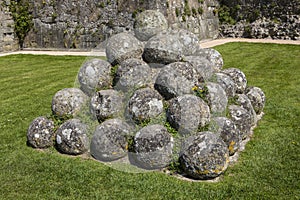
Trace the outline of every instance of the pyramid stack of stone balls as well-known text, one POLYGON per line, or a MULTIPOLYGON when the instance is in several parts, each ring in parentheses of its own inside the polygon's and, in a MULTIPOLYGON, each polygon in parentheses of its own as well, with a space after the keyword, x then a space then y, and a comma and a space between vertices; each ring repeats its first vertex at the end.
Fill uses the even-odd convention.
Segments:
POLYGON ((52 119, 44 117, 38 117, 31 123, 27 133, 28 143, 34 148, 46 148, 53 145, 61 152, 66 154, 77 155, 88 153, 97 160, 108 162, 117 160, 128 156, 130 163, 144 169, 159 169, 167 167, 172 162, 179 162, 185 174, 193 179, 211 179, 217 177, 225 171, 229 163, 229 157, 235 154, 239 150, 241 142, 251 134, 251 128, 257 124, 257 116, 262 113, 265 102, 265 95, 259 87, 248 87, 245 74, 237 68, 222 69, 223 63, 222 56, 215 49, 201 48, 197 36, 186 30, 169 28, 166 18, 159 12, 151 10, 146 10, 137 17, 134 27, 134 33, 121 33, 114 35, 108 40, 106 49, 107 61, 96 58, 92 58, 84 63, 78 73, 79 88, 66 88, 59 91, 54 95, 52 102, 52 111, 54 116, 61 118, 72 115, 72 119, 67 120, 57 127, 52 119), (78 113, 84 113, 99 124, 95 127, 90 127, 80 118, 78 113), (177 134, 172 133, 168 130, 176 130, 177 134))

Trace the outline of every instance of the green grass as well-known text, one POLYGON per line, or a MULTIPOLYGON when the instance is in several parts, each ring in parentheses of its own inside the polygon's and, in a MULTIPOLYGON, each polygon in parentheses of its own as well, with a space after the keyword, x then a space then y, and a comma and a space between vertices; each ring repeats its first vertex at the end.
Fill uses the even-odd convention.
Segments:
POLYGON ((230 166, 219 183, 196 182, 188 182, 157 172, 135 174, 118 171, 92 160, 65 156, 58 153, 53 149, 45 151, 39 151, 26 146, 26 132, 31 121, 38 116, 49 114, 51 110, 51 100, 55 92, 63 88, 73 86, 79 68, 84 61, 86 57, 17 55, 0 57, 0 199, 300 199, 300 99, 300 46, 288 45, 237 43, 233 43, 215 47, 222 54, 225 62, 225 67, 233 67, 240 68, 246 75, 250 85, 261 87, 265 92, 267 99, 264 116, 255 130, 253 137, 235 165, 230 166))

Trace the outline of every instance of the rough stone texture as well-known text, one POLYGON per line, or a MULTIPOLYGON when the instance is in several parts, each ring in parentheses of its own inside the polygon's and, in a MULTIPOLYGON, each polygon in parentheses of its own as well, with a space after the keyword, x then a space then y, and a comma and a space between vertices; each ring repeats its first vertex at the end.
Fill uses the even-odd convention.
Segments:
POLYGON ((91 154, 95 159, 102 161, 111 161, 119 159, 127 155, 128 147, 127 136, 130 134, 131 128, 128 124, 119 119, 110 119, 100 124, 96 129, 93 135, 90 148, 91 154))
POLYGON ((27 140, 28 144, 35 148, 45 148, 49 147, 53 145, 53 138, 55 134, 54 127, 54 123, 53 121, 48 119, 45 117, 38 117, 32 121, 28 129, 27 134, 27 140))
POLYGON ((119 64, 124 61, 130 58, 141 58, 141 57, 143 53, 143 44, 136 38, 131 34, 123 32, 112 36, 108 40, 106 48, 106 54, 108 62, 110 62, 113 66, 119 64))
POLYGON ((247 88, 246 93, 247 97, 249 98, 254 109, 257 114, 261 114, 265 105, 266 98, 264 93, 260 88, 256 87, 249 87, 251 88, 247 88))
POLYGON ((224 64, 222 56, 217 50, 210 48, 202 48, 199 46, 197 46, 195 53, 192 55, 203 57, 207 59, 211 64, 212 65, 215 72, 220 72, 218 71, 222 70, 224 64))
POLYGON ((191 94, 192 92, 192 88, 199 83, 199 80, 201 80, 201 75, 199 75, 190 63, 184 62, 176 62, 168 65, 161 69, 160 73, 158 75, 154 86, 165 99, 168 100, 172 98, 186 94, 191 94))
POLYGON ((215 73, 214 76, 215 80, 216 78, 216 83, 218 83, 225 91, 228 98, 233 98, 235 96, 236 92, 236 86, 234 81, 227 75, 223 73, 215 73))
POLYGON ((56 138, 56 142, 58 150, 62 152, 67 154, 76 155, 84 153, 88 150, 89 144, 89 139, 87 135, 87 131, 88 127, 87 125, 82 123, 79 119, 72 119, 65 122, 58 128, 56 138))
POLYGON ((226 110, 227 105, 228 101, 225 90, 218 84, 217 83, 207 82, 206 85, 208 92, 207 96, 205 98, 207 101, 211 111, 214 116, 217 115, 224 114, 224 113, 226 110))
POLYGON ((161 12, 153 10, 147 10, 139 14, 135 21, 134 25, 134 29, 135 35, 138 39, 142 41, 146 41, 158 33, 168 29, 168 24, 167 20, 163 14, 161 12))
POLYGON ((155 90, 150 88, 144 88, 142 89, 136 90, 132 97, 129 99, 128 104, 127 110, 128 110, 130 118, 134 120, 135 122, 140 123, 151 120, 161 114, 164 110, 163 103, 163 99, 161 95, 155 90))
POLYGON ((112 78, 110 77, 111 69, 111 64, 106 61, 99 59, 94 58, 85 62, 80 69, 80 70, 78 74, 78 78, 80 85, 81 90, 90 96, 96 91, 98 91, 101 89, 110 87, 112 84, 112 78))
POLYGON ((251 117, 251 124, 252 126, 256 125, 258 119, 257 118, 256 112, 255 111, 252 105, 250 99, 246 96, 248 95, 242 94, 237 94, 237 98, 236 100, 238 105, 239 105, 243 108, 247 110, 251 117))
POLYGON ((251 116, 248 111, 240 106, 234 105, 230 105, 228 109, 229 111, 229 117, 235 124, 239 130, 241 135, 242 139, 246 139, 250 134, 251 126, 251 116))
POLYGON ((242 138, 240 132, 236 126, 233 121, 225 117, 217 117, 211 119, 211 123, 209 129, 211 131, 215 133, 221 137, 227 146, 229 151, 229 155, 233 155, 239 149, 242 138))
POLYGON ((192 135, 185 140, 181 148, 179 159, 179 161, 185 173, 189 176, 195 179, 211 179, 216 177, 223 173, 228 167, 229 155, 227 146, 222 139, 215 134, 208 132, 201 132, 196 135, 192 135))
POLYGON ((71 115, 75 116, 86 103, 88 99, 88 98, 80 89, 76 88, 66 88, 57 92, 54 96, 52 100, 52 110, 53 114, 59 116, 59 117, 63 117, 67 115, 71 115))
POLYGON ((173 138, 164 126, 159 125, 155 124, 156 125, 149 125, 145 127, 138 131, 134 139, 134 153, 130 154, 132 157, 131 161, 136 165, 142 168, 147 169, 157 169, 166 167, 171 162, 172 158, 173 138))
POLYGON ((197 132, 199 128, 206 126, 210 121, 210 110, 208 105, 200 98, 194 95, 184 95, 170 100, 170 104, 167 111, 167 119, 171 126, 177 130, 182 135, 189 135, 197 132))
POLYGON ((120 90, 125 92, 134 90, 138 88, 147 86, 148 85, 153 82, 151 74, 151 70, 148 64, 143 61, 139 59, 137 59, 132 58, 126 60, 121 63, 117 70, 115 80, 115 84, 114 88, 117 90, 120 90))
POLYGON ((106 119, 116 117, 122 114, 123 104, 123 99, 122 95, 118 92, 114 90, 108 89, 110 90, 102 90, 95 93, 94 94, 91 99, 90 106, 90 111, 94 119, 98 119, 100 122, 105 120, 106 119))
POLYGON ((201 80, 202 82, 207 81, 211 78, 212 75, 214 70, 213 67, 212 63, 208 61, 209 60, 204 57, 198 56, 186 56, 185 59, 185 61, 191 63, 192 65, 196 70, 202 77, 201 80))
POLYGON ((185 55, 192 55, 196 50, 197 46, 199 46, 199 39, 193 33, 186 30, 181 29, 175 30, 170 30, 161 32, 152 38, 146 43, 144 52, 143 57, 146 62, 151 63, 168 64, 173 62, 182 61, 185 55))
POLYGON ((226 74, 235 82, 236 88, 236 93, 241 94, 243 94, 246 88, 247 84, 247 80, 245 75, 240 69, 234 68, 227 68, 229 69, 225 69, 221 72, 226 74))

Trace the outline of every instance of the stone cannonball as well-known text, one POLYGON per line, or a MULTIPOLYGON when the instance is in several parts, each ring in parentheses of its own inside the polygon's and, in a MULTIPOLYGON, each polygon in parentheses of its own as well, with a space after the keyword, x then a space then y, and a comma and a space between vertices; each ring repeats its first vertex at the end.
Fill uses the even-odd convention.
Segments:
POLYGON ((222 70, 222 73, 227 74, 234 82, 236 86, 236 93, 241 94, 243 94, 246 88, 247 84, 247 80, 245 75, 240 69, 234 68, 230 68, 222 70))
POLYGON ((257 87, 251 87, 246 89, 246 94, 250 100, 252 105, 254 109, 257 114, 261 114, 264 108, 266 99, 265 95, 261 88, 257 87))

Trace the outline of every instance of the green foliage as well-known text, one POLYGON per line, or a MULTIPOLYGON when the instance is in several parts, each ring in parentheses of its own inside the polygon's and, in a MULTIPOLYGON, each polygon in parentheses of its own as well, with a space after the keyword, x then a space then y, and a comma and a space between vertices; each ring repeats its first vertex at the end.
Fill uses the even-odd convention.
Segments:
POLYGON ((201 15, 202 15, 204 11, 202 7, 198 7, 198 14, 201 15))
POLYGON ((204 0, 198 0, 198 3, 203 4, 204 2, 204 0))
POLYGON ((32 16, 29 10, 29 2, 25 0, 17 0, 15 1, 10 1, 9 9, 13 18, 15 26, 14 29, 15 33, 18 38, 20 47, 21 49, 23 48, 24 40, 28 33, 31 29, 33 27, 32 16))
POLYGON ((192 14, 191 8, 190 7, 187 0, 186 2, 185 0, 184 11, 184 15, 189 16, 193 15, 192 14))
POLYGON ((176 17, 179 17, 180 16, 180 12, 178 8, 176 6, 175 11, 176 17))
POLYGON ((230 8, 224 5, 221 5, 217 12, 218 13, 219 21, 222 23, 235 24, 236 22, 231 15, 230 8))
POLYGON ((200 97, 202 99, 207 102, 207 96, 209 93, 208 89, 206 85, 207 84, 202 84, 204 85, 198 85, 193 87, 192 90, 196 96, 200 97))

